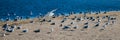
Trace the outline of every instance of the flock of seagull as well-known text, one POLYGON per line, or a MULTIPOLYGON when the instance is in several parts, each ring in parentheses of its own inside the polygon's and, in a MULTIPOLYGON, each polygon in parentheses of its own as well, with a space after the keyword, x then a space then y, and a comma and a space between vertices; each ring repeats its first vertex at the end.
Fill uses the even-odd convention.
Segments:
MULTIPOLYGON (((84 23, 83 29, 85 29, 89 28, 89 25, 87 25, 91 23, 89 22, 88 21, 93 21, 97 20, 94 26, 95 27, 101 26, 100 25, 100 24, 103 19, 107 19, 107 23, 106 21, 105 23, 102 27, 104 28, 102 29, 103 31, 108 24, 109 26, 111 22, 113 25, 116 21, 116 17, 112 16, 106 16, 108 15, 101 17, 100 16, 94 17, 87 17, 85 14, 84 17, 79 17, 75 16, 74 18, 69 18, 72 20, 76 20, 74 21, 80 22, 86 20, 87 20, 87 22, 84 23)), ((6 23, 6 25, 5 23, 2 27, 3 31, 7 32, 11 32, 9 33, 14 32, 15 29, 20 30, 18 29, 22 29, 22 26, 21 25, 17 26, 18 25, 12 25, 12 26, 6 23)), ((67 30, 71 28, 71 26, 65 25, 61 24, 66 22, 64 21, 67 21, 69 19, 68 16, 66 16, 62 19, 64 20, 61 20, 61 23, 59 26, 62 27, 63 30, 67 30)), ((52 16, 54 18, 58 17, 53 15, 55 14, 53 12, 57 10, 56 8, 55 10, 54 10, 50 12, 48 12, 48 14, 44 17, 48 16, 52 16)), ((33 31, 36 33, 42 31, 39 29, 37 29, 33 31)), ((24 33, 28 32, 28 29, 25 29, 21 31, 24 33)), ((75 29, 79 28, 79 26, 74 26, 73 29, 75 29)), ((47 20, 43 18, 44 19, 40 22, 45 22, 47 20)), ((75 24, 75 22, 70 22, 70 25, 75 24)), ((55 25, 57 23, 51 23, 51 25, 55 25)), ((47 22, 52 22, 52 20, 48 20, 47 22)), ((52 32, 55 30, 52 28, 51 31, 52 32)), ((17 19, 16 17, 15 21, 19 20, 17 19)), ((5 33, 3 33, 3 36, 5 36, 5 33)), ((34 23, 32 22, 34 21, 30 22, 30 23, 34 23)), ((22 18, 21 16, 20 20, 22 18)), ((9 20, 8 18, 7 21, 9 20)), ((72 29, 71 31, 73 31, 72 29)), ((64 14, 63 13, 63 15, 64 15, 64 14)), ((72 14, 71 13, 71 15, 72 15, 72 14)), ((69 16, 70 16, 70 15, 69 14, 69 16)), ((69 23, 68 22, 68 24, 69 24, 69 23)), ((50 33, 50 32, 49 31, 49 33, 50 33)))
MULTIPOLYGON (((74 17, 76 18, 70 18, 73 20, 77 20, 75 21, 80 22, 86 20, 87 22, 84 23, 83 29, 85 29, 89 28, 89 25, 87 25, 92 23, 90 22, 89 21, 95 22, 93 21, 98 20, 94 23, 96 24, 92 27, 96 27, 100 26, 100 22, 101 23, 103 19, 107 19, 107 23, 106 21, 105 24, 104 23, 102 27, 104 28, 108 25, 113 24, 116 22, 116 17, 112 16, 103 16, 101 20, 99 16, 95 17, 97 18, 93 17, 88 17, 86 16, 83 18, 84 17, 78 18, 74 17)), ((63 29, 65 29, 65 30, 70 28, 72 26, 64 26, 63 29)), ((65 18, 60 22, 63 23, 68 20, 65 18)), ((72 27, 75 29, 76 29, 80 26, 74 26, 76 27, 72 27)), ((75 22, 71 22, 70 24, 73 25, 71 24, 75 24, 75 22)), ((62 26, 62 24, 59 25, 62 26)))

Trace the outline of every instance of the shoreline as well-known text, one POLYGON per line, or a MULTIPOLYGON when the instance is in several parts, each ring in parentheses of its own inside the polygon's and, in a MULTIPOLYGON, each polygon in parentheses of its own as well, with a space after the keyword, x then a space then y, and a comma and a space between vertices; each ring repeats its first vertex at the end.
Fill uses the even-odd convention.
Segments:
MULTIPOLYGON (((20 22, 21 25, 21 22, 25 22, 22 24, 26 23, 24 24, 31 22, 30 21, 34 20, 38 21, 42 20, 45 16, 43 17, 39 17, 41 18, 34 17, 27 19, 24 18, 24 19, 16 21, 12 20, 4 22, 2 21, 0 21, 1 25, 0 26, 4 25, 2 24, 10 23, 12 25, 16 23, 17 22, 20 22), (29 21, 29 22, 28 22, 28 21, 29 21)), ((102 15, 103 17, 103 14, 106 15, 109 15, 109 12, 111 15, 111 12, 113 13, 118 12, 120 12, 120 11, 111 11, 106 13, 104 14, 104 13, 104 12, 97 14, 92 13, 94 14, 92 14, 87 13, 85 14, 90 16, 91 15, 91 16, 95 15, 99 16, 97 15, 102 15)), ((66 15, 67 16, 76 15, 84 16, 83 12, 82 14, 73 14, 69 15, 71 14, 66 15)), ((63 16, 64 17, 66 16, 65 15, 59 15, 61 16, 57 16, 59 17, 63 16)), ((116 15, 115 14, 115 16, 116 16, 116 15)), ((5 21, 5 20, 4 19, 4 21, 5 21)), ((20 23, 18 23, 18 24, 19 24, 20 23)))
MULTIPOLYGON (((74 12, 74 14, 96 14, 97 13, 101 14, 105 12, 120 12, 120 11, 93 11, 93 12, 74 12)), ((24 18, 22 20, 26 20, 27 17, 29 17, 30 19, 33 19, 38 17, 41 17, 39 15, 35 15, 31 17, 30 16, 21 16, 22 17, 24 18)), ((16 16, 16 17, 12 18, 9 19, 10 21, 14 21, 15 18, 18 17, 16 16)), ((66 13, 64 14, 64 16, 70 15, 70 13, 72 13, 72 12, 66 13)), ((0 21, 4 22, 7 18, 5 18, 5 19, 1 18, 1 20, 0 21)), ((57 15, 60 16, 61 14, 58 13, 57 15)), ((45 15, 44 16, 42 15, 44 17, 45 15)), ((41 15, 41 14, 40 14, 41 15)), ((56 15, 56 14, 55 14, 56 15)), ((20 16, 19 17, 20 17, 20 16)), ((9 18, 9 17, 8 17, 9 18)))

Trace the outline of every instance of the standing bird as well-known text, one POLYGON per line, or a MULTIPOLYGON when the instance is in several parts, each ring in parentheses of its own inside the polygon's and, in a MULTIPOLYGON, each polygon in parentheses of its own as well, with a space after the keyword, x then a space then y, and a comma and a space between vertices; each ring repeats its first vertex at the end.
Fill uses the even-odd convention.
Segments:
POLYGON ((65 26, 61 29, 66 30, 70 28, 71 27, 67 26, 65 26))
POLYGON ((112 24, 115 24, 115 21, 112 21, 112 24))
POLYGON ((72 27, 75 29, 76 29, 79 27, 77 26, 72 27))
POLYGON ((10 28, 9 32, 14 32, 14 28, 10 28))
POLYGON ((51 32, 55 31, 54 30, 54 28, 51 28, 51 32))
POLYGON ((81 21, 81 19, 79 18, 77 18, 77 21, 81 21))
POLYGON ((60 22, 63 23, 68 19, 65 18, 60 22))
POLYGON ((33 31, 36 33, 40 32, 40 29, 38 29, 33 31))
POLYGON ((85 25, 83 28, 87 29, 88 27, 88 25, 85 25))
POLYGON ((18 26, 17 29, 21 29, 22 27, 23 26, 18 26))
POLYGON ((105 29, 106 25, 105 23, 100 30, 100 31, 105 29))
POLYGON ((5 24, 2 26, 3 30, 7 30, 8 28, 8 24, 5 24))
POLYGON ((4 33, 2 33, 2 37, 5 37, 7 35, 4 33))
POLYGON ((74 24, 74 22, 69 23, 72 24, 74 24))
POLYGON ((15 25, 11 26, 11 28, 7 31, 9 32, 13 32, 16 27, 16 25, 15 25))
POLYGON ((83 25, 88 25, 88 22, 87 22, 83 25))
POLYGON ((98 18, 98 22, 101 22, 100 18, 99 20, 98 18))
POLYGON ((62 27, 64 25, 60 24, 59 27, 62 27))
POLYGON ((99 23, 98 23, 93 27, 98 27, 99 25, 99 23))
POLYGON ((81 21, 84 21, 84 18, 81 17, 81 21))
POLYGON ((25 30, 21 31, 25 33, 28 32, 28 29, 24 29, 25 30))

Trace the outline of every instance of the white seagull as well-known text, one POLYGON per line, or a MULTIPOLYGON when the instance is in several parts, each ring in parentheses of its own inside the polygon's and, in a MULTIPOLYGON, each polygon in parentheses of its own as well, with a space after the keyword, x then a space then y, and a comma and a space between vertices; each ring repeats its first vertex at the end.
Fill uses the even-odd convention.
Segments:
POLYGON ((48 16, 53 16, 54 15, 53 11, 54 12, 58 9, 55 9, 51 11, 49 13, 48 11, 48 16))

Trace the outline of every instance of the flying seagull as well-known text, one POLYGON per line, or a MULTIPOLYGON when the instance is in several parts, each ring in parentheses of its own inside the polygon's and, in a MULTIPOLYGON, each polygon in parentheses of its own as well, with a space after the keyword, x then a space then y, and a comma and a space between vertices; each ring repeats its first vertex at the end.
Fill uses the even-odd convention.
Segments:
POLYGON ((55 11, 58 9, 55 9, 53 10, 49 12, 48 11, 48 16, 53 16, 55 11))

